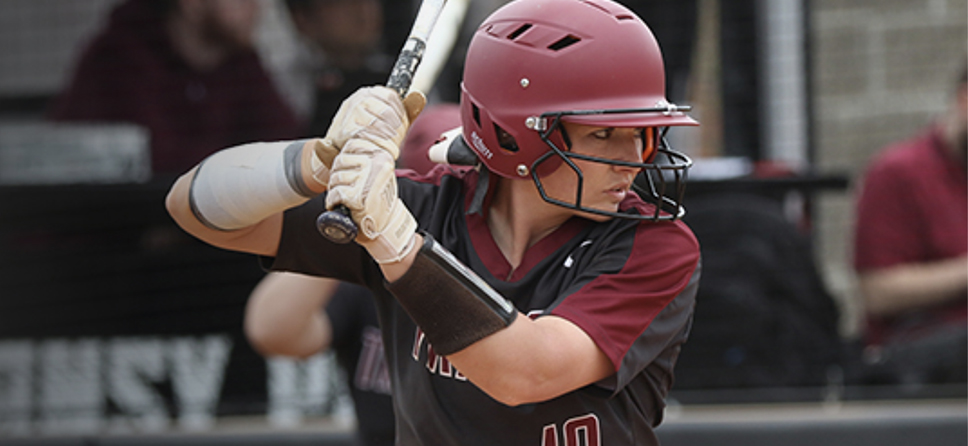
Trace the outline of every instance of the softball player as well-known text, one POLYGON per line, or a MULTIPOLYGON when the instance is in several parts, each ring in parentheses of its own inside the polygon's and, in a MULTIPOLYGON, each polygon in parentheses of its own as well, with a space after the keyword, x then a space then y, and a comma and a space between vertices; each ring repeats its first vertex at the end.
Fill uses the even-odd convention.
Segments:
POLYGON ((684 174, 691 161, 669 147, 662 135, 669 126, 697 125, 680 107, 666 101, 662 55, 648 27, 628 9, 609 0, 516 0, 496 11, 479 27, 468 49, 461 97, 462 136, 447 144, 466 144, 481 161, 475 169, 439 166, 424 176, 392 169, 400 143, 425 100, 415 92, 402 99, 385 87, 363 88, 345 101, 324 139, 236 146, 215 154, 175 182, 167 200, 170 214, 185 230, 218 247, 260 254, 269 268, 362 283, 374 293, 391 376, 399 445, 657 445, 654 429, 661 422, 665 398, 673 382, 673 366, 689 331, 699 273, 699 246, 689 229, 679 221, 684 174), (339 203, 348 207, 360 230, 355 244, 334 244, 317 233, 316 216, 339 203))

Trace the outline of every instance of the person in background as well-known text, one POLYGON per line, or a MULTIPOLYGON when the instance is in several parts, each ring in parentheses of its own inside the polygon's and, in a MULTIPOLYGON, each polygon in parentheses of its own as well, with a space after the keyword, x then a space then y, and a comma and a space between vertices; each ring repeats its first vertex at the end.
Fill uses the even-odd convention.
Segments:
POLYGON ((285 5, 300 41, 297 54, 288 69, 282 72, 283 84, 292 100, 298 113, 308 122, 303 132, 309 136, 324 134, 342 101, 361 86, 386 83, 394 61, 382 49, 384 25, 383 7, 380 0, 286 0, 285 5))
POLYGON ((272 83, 253 47, 254 30, 259 16, 259 0, 128 0, 115 7, 105 27, 85 46, 68 86, 55 100, 48 114, 54 121, 123 122, 142 125, 150 133, 152 170, 155 175, 175 174, 183 171, 225 146, 261 140, 273 140, 298 136, 299 123, 272 83))
POLYGON ((870 362, 888 364, 893 379, 903 382, 925 382, 964 381, 968 372, 968 343, 965 339, 968 322, 968 177, 965 172, 968 159, 968 66, 966 62, 956 83, 949 109, 916 136, 890 145, 877 155, 867 167, 856 203, 856 223, 854 235, 854 265, 866 315, 865 358, 870 362))
MULTIPOLYGON (((284 272, 271 272, 253 289, 246 306, 244 330, 252 346, 262 355, 305 358, 330 349, 334 351, 339 365, 345 372, 357 419, 357 443, 363 446, 392 446, 394 442, 394 419, 388 370, 375 305, 371 293, 363 287, 327 278, 284 272)), ((440 104, 426 109, 414 122, 401 148, 400 167, 425 174, 435 166, 427 157, 427 149, 446 131, 460 126, 459 106, 455 104, 440 104)))

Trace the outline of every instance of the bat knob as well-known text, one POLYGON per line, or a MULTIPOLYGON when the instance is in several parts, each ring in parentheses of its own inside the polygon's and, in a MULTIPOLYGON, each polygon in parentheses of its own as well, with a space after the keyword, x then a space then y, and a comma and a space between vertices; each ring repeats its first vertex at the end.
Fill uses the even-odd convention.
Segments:
POLYGON ((357 236, 358 232, 358 228, 356 224, 350 216, 350 211, 344 205, 339 205, 335 209, 322 213, 317 219, 317 228, 322 235, 334 243, 345 244, 354 240, 357 236))

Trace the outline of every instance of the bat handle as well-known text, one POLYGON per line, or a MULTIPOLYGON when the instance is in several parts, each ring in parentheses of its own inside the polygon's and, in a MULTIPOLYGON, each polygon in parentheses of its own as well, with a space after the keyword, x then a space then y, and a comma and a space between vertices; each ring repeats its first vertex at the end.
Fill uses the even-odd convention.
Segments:
MULTIPOLYGON (((386 86, 397 92, 401 97, 405 96, 411 84, 414 73, 423 55, 425 48, 425 43, 419 39, 409 38, 398 58, 386 86)), ((355 239, 358 233, 358 227, 350 216, 350 212, 344 205, 339 205, 332 210, 322 213, 317 219, 317 228, 322 235, 334 243, 345 244, 355 239)))
POLYGON ((349 243, 355 239, 358 233, 358 228, 356 224, 352 219, 350 215, 350 210, 342 204, 337 206, 332 210, 327 211, 319 215, 317 219, 317 228, 322 235, 334 243, 343 244, 349 243))

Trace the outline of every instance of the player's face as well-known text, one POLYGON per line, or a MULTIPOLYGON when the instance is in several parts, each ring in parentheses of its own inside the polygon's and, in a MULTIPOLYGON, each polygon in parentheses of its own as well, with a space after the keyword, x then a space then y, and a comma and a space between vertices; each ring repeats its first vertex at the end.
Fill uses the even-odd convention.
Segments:
MULTIPOLYGON (((633 128, 598 127, 564 122, 564 129, 571 143, 570 152, 618 161, 641 163, 653 146, 643 141, 643 128, 633 128)), ((635 167, 608 164, 586 160, 572 159, 582 172, 584 181, 581 187, 582 207, 611 212, 617 211, 620 203, 630 191, 634 180, 640 169, 635 167)), ((578 187, 578 179, 576 173, 566 165, 562 164, 556 171, 541 180, 548 195, 555 199, 570 203, 574 202, 578 187)), ((599 221, 608 220, 605 216, 582 213, 586 217, 599 221)))

